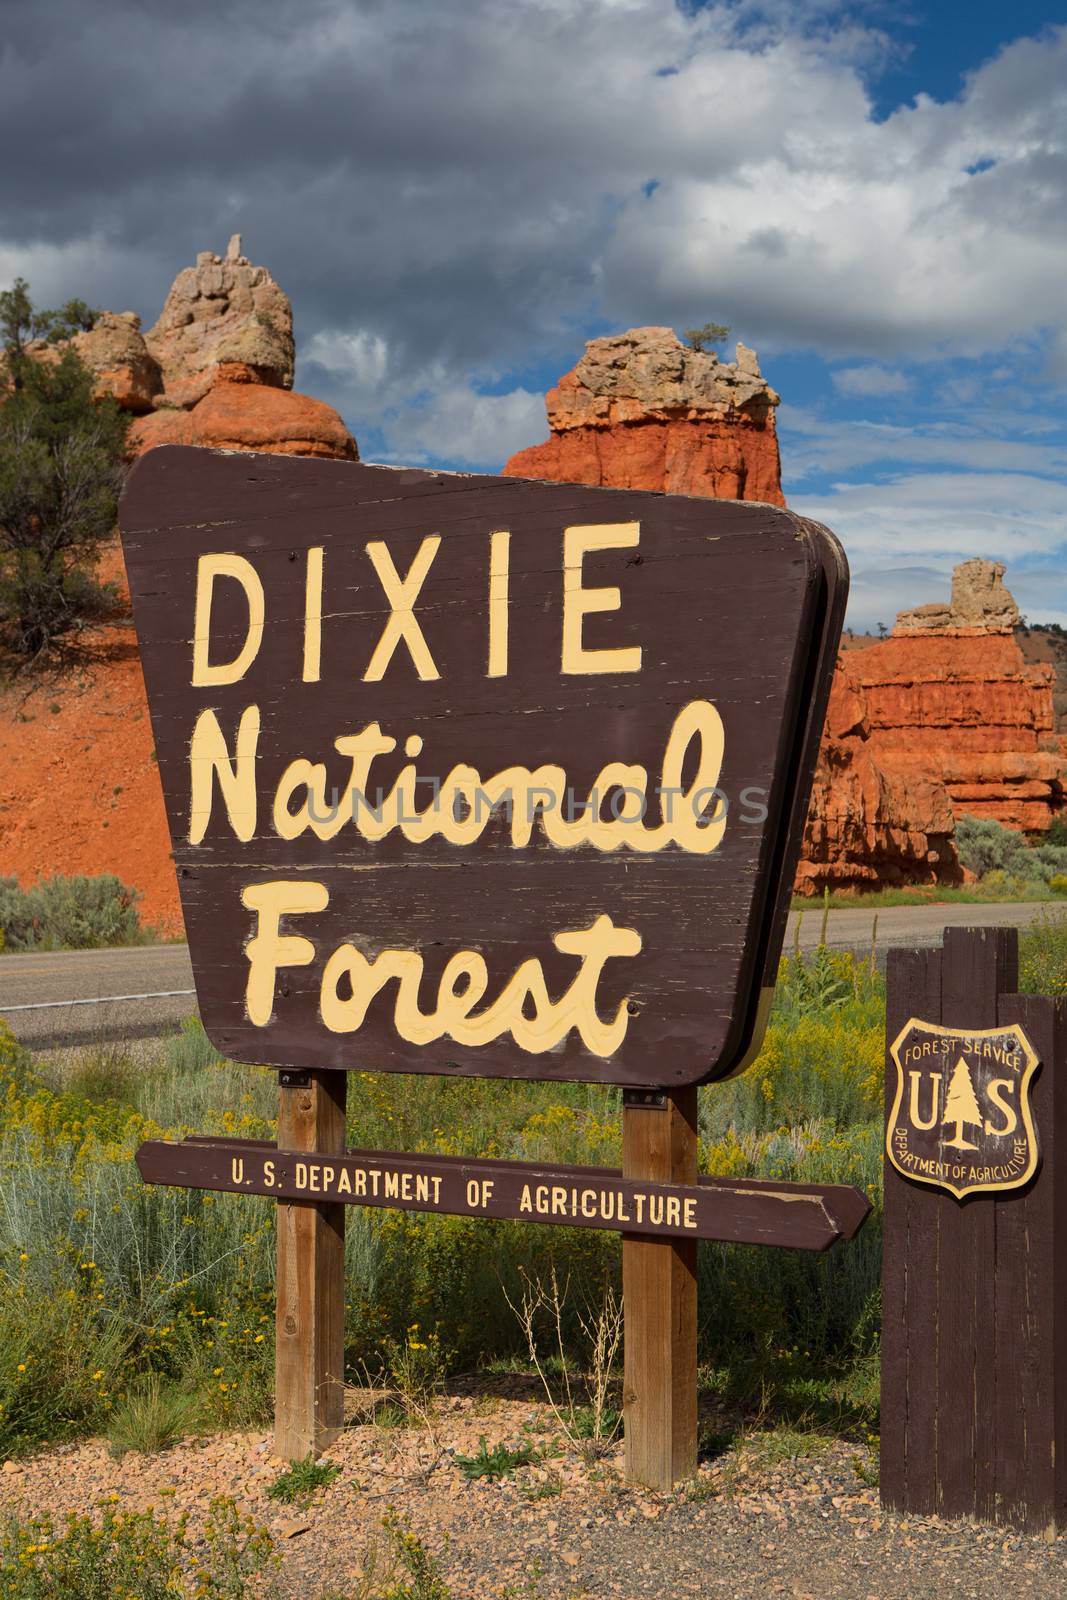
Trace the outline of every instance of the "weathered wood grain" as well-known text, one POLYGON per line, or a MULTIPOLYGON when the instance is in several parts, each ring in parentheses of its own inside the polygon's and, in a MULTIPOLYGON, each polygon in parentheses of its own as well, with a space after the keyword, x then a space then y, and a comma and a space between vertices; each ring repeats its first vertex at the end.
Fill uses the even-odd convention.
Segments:
POLYGON ((1033 1082, 1033 1112, 1042 1137, 1042 1163, 1032 1183, 1018 1195, 1006 1196, 997 1202, 995 1468, 996 1520, 1051 1535, 1067 1528, 1067 1322, 1061 1278, 1067 1242, 1067 1003, 1030 995, 1001 994, 998 1003, 998 1023, 1020 1023, 1044 1063, 1033 1082))
MULTIPOLYGON (((276 1363, 274 1455, 293 1461, 320 1452, 336 1437, 343 1423, 344 1359, 344 1207, 336 1203, 292 1198, 283 1200, 277 1207, 276 1363)), ((312 1071, 307 1085, 279 1086, 279 1139, 293 1151, 328 1154, 344 1148, 347 1075, 338 1072, 312 1071)))
POLYGON ((335 1203, 434 1211, 464 1216, 505 1218, 646 1235, 651 1238, 703 1238, 821 1252, 855 1235, 871 1210, 863 1191, 847 1185, 809 1185, 770 1181, 700 1177, 692 1183, 637 1180, 612 1169, 357 1150, 306 1160, 304 1151, 264 1141, 193 1137, 180 1142, 146 1140, 135 1156, 143 1180, 150 1183, 267 1196, 280 1200, 332 1199, 335 1203), (263 1169, 270 1162, 269 1183, 263 1169))
MULTIPOLYGON (((623 1233, 623 1288, 625 1319, 623 1415, 627 1480, 665 1492, 696 1471, 697 1433, 696 1238, 667 1243, 623 1233)), ((697 1178, 697 1095, 695 1087, 667 1094, 662 1108, 623 1106, 623 1172, 630 1180, 693 1185, 697 1178)))
MULTIPOLYGON (((920 1321, 921 1310, 936 1294, 938 1247, 937 1212, 931 1206, 924 1226, 920 1217, 912 1228, 912 1209, 926 1197, 883 1156, 884 1214, 882 1279, 883 1303, 881 1355, 884 1391, 890 1397, 882 1409, 880 1429, 880 1489, 884 1505, 933 1511, 935 1479, 937 1320, 920 1321), (925 1346, 913 1361, 910 1345, 911 1329, 922 1327, 916 1339, 925 1346)), ((887 1051, 885 1114, 888 1122, 894 1100, 896 1072, 888 1048, 911 1016, 939 1018, 941 1010, 941 950, 889 950, 887 961, 887 1051)))
MULTIPOLYGON (((883 1266, 881 1493, 884 1504, 901 1511, 994 1521, 1050 1533, 1067 1527, 1067 1320, 1060 1313, 1062 1261, 1067 1229, 1067 1009, 1062 1001, 1018 994, 1018 937, 1016 929, 947 929, 942 952, 891 952, 887 973, 887 1045, 913 1016, 962 1032, 1019 1024, 1042 1062, 1032 1087, 1032 1108, 1043 1158, 1034 1176, 1021 1188, 970 1192, 961 1201, 945 1190, 905 1178, 886 1158, 883 1266)), ((896 1071, 887 1051, 887 1118, 894 1103, 896 1071)))

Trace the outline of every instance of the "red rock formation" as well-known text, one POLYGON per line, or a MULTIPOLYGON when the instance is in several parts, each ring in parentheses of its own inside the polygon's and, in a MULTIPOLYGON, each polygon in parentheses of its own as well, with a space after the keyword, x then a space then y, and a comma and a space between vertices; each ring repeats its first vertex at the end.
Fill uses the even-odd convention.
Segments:
MULTIPOLYGON (((294 353, 291 304, 265 267, 254 266, 240 252, 240 236, 234 235, 224 258, 205 251, 175 279, 156 325, 142 336, 139 317, 132 312, 99 314, 92 328, 69 341, 95 376, 97 396, 109 394, 136 417, 128 436, 128 455, 134 457, 157 445, 176 443, 283 454, 358 459, 357 447, 338 413, 325 403, 292 391, 294 353)), ((41 361, 56 361, 67 343, 38 341, 29 350, 41 361)))
MULTIPOLYGON (((1027 831, 1044 831, 1067 798, 1067 741, 1054 733, 1052 665, 1025 660, 1014 630, 1021 619, 1003 580, 1004 566, 979 560, 961 564, 954 575, 951 601, 901 613, 891 638, 844 651, 838 662, 797 877, 798 892, 904 883, 956 883, 962 876, 952 839, 954 811, 986 816, 1027 831)), ((684 348, 670 330, 651 328, 589 342, 583 360, 546 396, 551 439, 511 458, 504 471, 511 475, 782 503, 773 411, 778 399, 761 378, 755 355, 740 346, 735 367, 684 348)))
MULTIPOLYGON (((149 352, 140 330, 140 318, 133 312, 113 313, 104 311, 98 314, 91 329, 77 333, 71 339, 36 339, 27 344, 27 354, 40 363, 56 364, 68 348, 73 348, 95 378, 94 392, 96 399, 112 396, 122 408, 136 414, 150 411, 163 390, 159 366, 149 352)), ((6 389, 8 381, 4 362, 0 356, 0 389, 6 389)))
POLYGON ((865 693, 871 751, 884 766, 901 774, 933 773, 944 782, 957 813, 985 816, 1025 831, 1046 831, 1067 794, 1067 766, 1053 724, 1053 668, 1028 664, 1013 633, 949 630, 939 633, 898 633, 867 648, 845 652, 843 667, 865 693))
POLYGON ((162 389, 161 371, 147 348, 140 332, 140 318, 134 313, 104 313, 97 318, 92 329, 75 335, 72 341, 74 349, 96 377, 97 396, 111 394, 121 408, 137 413, 148 412, 162 389))
POLYGON ((948 791, 940 779, 920 770, 903 772, 884 765, 874 753, 867 689, 851 668, 871 651, 855 651, 841 657, 834 676, 795 885, 797 894, 813 895, 824 890, 865 889, 908 884, 957 884, 963 879, 953 842, 953 811, 948 791))
MULTIPOLYGON (((50 874, 113 874, 143 895, 138 911, 143 921, 170 937, 182 937, 183 924, 140 661, 132 620, 114 622, 94 638, 96 657, 65 678, 0 684, 0 874, 14 874, 25 887, 50 874)), ((124 600, 129 598, 118 538, 102 554, 98 577, 116 585, 124 600)))
POLYGON ((960 881, 952 837, 954 815, 985 816, 1026 832, 1045 832, 1067 799, 1067 748, 1054 730, 1054 667, 1025 660, 1015 629, 1020 617, 1000 564, 974 559, 955 568, 951 604, 931 604, 901 613, 889 639, 847 641, 837 665, 797 879, 798 893, 814 893, 828 887, 960 881))
MULTIPOLYGON (((4 840, 0 872, 14 873, 24 885, 51 873, 113 873, 142 892, 141 917, 168 935, 181 935, 182 918, 136 640, 130 619, 112 622, 94 638, 97 657, 64 682, 0 687, 0 832, 4 840)), ((128 436, 131 455, 168 442, 356 460, 356 445, 334 408, 291 390, 293 354, 290 303, 265 269, 250 266, 234 238, 224 260, 206 253, 177 279, 158 322, 145 338, 136 314, 103 312, 89 332, 76 334, 72 343, 95 377, 97 395, 109 394, 135 415, 128 436)), ((100 575, 125 593, 125 576, 117 540, 103 552, 100 575)), ((39 360, 56 360, 64 347, 62 342, 30 347, 39 360)))
POLYGON ((513 455, 504 468, 504 475, 784 504, 773 412, 779 398, 762 378, 755 353, 738 344, 736 364, 722 364, 715 355, 689 350, 670 329, 651 327, 588 341, 583 359, 546 395, 550 439, 513 455))
POLYGON ((190 410, 160 410, 135 420, 128 435, 127 450, 133 457, 161 444, 182 444, 293 455, 358 460, 356 445, 338 413, 325 403, 298 393, 253 382, 228 380, 219 382, 190 410))
POLYGON ((175 280, 158 321, 142 341, 161 375, 161 391, 154 396, 152 414, 137 418, 128 435, 128 453, 133 457, 164 443, 358 460, 357 447, 337 411, 323 402, 292 391, 294 352, 291 305, 266 268, 253 266, 241 252, 240 236, 234 235, 224 258, 202 251, 195 267, 184 269, 175 280))

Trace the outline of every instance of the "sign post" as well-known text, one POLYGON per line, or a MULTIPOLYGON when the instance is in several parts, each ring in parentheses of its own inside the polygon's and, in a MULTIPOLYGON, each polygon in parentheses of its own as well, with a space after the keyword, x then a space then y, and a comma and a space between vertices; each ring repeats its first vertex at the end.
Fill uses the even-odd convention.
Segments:
MULTIPOLYGON (((336 1438, 343 1424, 344 1370, 344 1257, 345 1207, 334 1200, 289 1199, 278 1203, 277 1231, 276 1316, 275 1455, 285 1459, 302 1459, 309 1453, 317 1454, 336 1438)), ((279 1078, 278 1146, 319 1156, 344 1152, 347 1076, 339 1071, 280 1072, 279 1078)))
POLYGON ((1067 1333, 1059 1278, 1067 1235, 1067 1005, 1061 1000, 1018 993, 1018 932, 1010 928, 949 928, 941 950, 891 950, 887 968, 887 1049, 880 1496, 886 1505, 902 1511, 1005 1523, 1049 1533, 1067 1528, 1067 1333))
POLYGON ((150 452, 130 473, 120 513, 124 547, 202 1023, 224 1056, 281 1069, 278 1142, 148 1142, 137 1158, 145 1179, 275 1195, 279 1203, 277 1448, 284 1455, 320 1449, 340 1424, 343 1206, 387 1204, 618 1230, 623 1235, 628 1469, 633 1479, 665 1488, 695 1467, 696 1240, 719 1237, 819 1250, 856 1231, 868 1209, 861 1195, 836 1187, 697 1181, 696 1089, 745 1068, 765 1025, 847 591, 845 560, 827 530, 771 506, 171 447, 150 452), (625 1095, 622 1173, 344 1149, 344 1072, 355 1069, 619 1084, 625 1095))
MULTIPOLYGON (((683 1239, 669 1243, 623 1234, 624 1401, 626 1473, 629 1480, 664 1491, 696 1472, 697 1452, 697 1240, 683 1239)), ((693 1087, 659 1094, 626 1091, 623 1109, 623 1173, 630 1178, 689 1184, 697 1182, 697 1090, 693 1087)))

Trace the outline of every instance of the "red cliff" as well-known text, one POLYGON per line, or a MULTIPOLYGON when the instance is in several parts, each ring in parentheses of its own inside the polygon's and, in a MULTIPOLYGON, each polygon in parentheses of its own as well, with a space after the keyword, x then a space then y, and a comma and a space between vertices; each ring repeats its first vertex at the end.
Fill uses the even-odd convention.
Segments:
POLYGON ((1044 833, 1067 800, 1067 748, 1055 725, 1053 665, 1026 659, 1016 630, 1021 620, 998 563, 975 559, 956 566, 951 601, 901 612, 889 639, 847 641, 838 662, 797 878, 798 892, 904 883, 954 883, 961 879, 952 837, 954 815, 988 817, 1027 833, 1044 833))
POLYGON ((840 658, 834 675, 795 884, 797 893, 812 895, 827 890, 872 889, 885 886, 958 884, 962 877, 952 837, 954 825, 952 805, 946 786, 933 771, 900 771, 882 759, 874 744, 866 686, 851 670, 853 663, 871 652, 849 651, 840 658))
POLYGON ((890 637, 846 657, 851 676, 865 688, 873 749, 895 770, 936 772, 945 783, 957 812, 989 817, 1028 833, 1045 831, 1064 802, 1067 769, 1054 711, 1055 670, 1051 664, 1027 661, 1016 630, 1022 621, 1013 597, 1003 583, 1003 564, 977 559, 958 564, 953 574, 951 603, 901 612, 890 637))

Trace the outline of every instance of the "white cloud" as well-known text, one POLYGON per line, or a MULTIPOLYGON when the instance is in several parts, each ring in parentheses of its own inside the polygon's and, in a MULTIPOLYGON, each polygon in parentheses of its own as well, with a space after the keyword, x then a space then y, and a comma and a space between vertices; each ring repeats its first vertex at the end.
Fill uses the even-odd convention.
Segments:
POLYGON ((443 388, 400 411, 384 428, 390 458, 416 464, 435 459, 498 471, 508 456, 528 444, 539 441, 547 432, 543 395, 518 388, 502 395, 480 394, 469 383, 443 388))
POLYGON ((725 45, 695 53, 676 80, 680 108, 700 109, 701 163, 685 159, 682 150, 654 193, 627 198, 605 256, 605 292, 618 309, 641 282, 655 315, 695 303, 789 345, 807 345, 828 353, 905 351, 918 359, 950 349, 973 355, 1044 328, 1063 334, 1067 313, 1061 287, 1067 222, 1067 30, 1057 29, 1041 40, 1020 40, 971 75, 959 99, 942 105, 924 96, 877 123, 853 65, 804 40, 786 34, 756 55, 725 45))
POLYGON ((853 628, 870 629, 883 620, 889 625, 898 609, 947 596, 951 568, 956 562, 977 556, 1004 561, 1008 568, 1006 581, 1029 619, 1054 621, 1067 606, 1067 499, 1060 484, 1022 474, 992 473, 918 473, 881 483, 837 484, 824 494, 791 498, 791 508, 828 526, 841 538, 854 573, 847 620, 853 628))
MULTIPOLYGON (((825 523, 843 540, 847 554, 899 561, 934 555, 953 561, 978 556, 1011 561, 1053 553, 1067 545, 1067 497, 1059 483, 1019 473, 917 473, 877 483, 837 483, 827 493, 792 497, 791 508, 825 523)), ((1067 567, 1062 581, 1067 586, 1067 567)))
POLYGON ((456 379, 444 363, 431 364, 413 374, 404 370, 385 339, 366 330, 320 332, 310 341, 302 371, 314 382, 325 373, 346 415, 372 415, 385 443, 384 459, 420 463, 442 459, 464 466, 498 470, 509 455, 547 434, 544 395, 519 387, 498 395, 481 392, 469 377, 456 379))
MULTIPOLYGON (((779 410, 784 468, 789 481, 800 481, 816 473, 841 473, 877 463, 944 467, 1067 476, 1067 443, 1055 440, 1039 443, 1013 436, 1013 425, 999 418, 981 419, 973 412, 974 422, 986 420, 986 429, 955 420, 951 412, 934 421, 918 421, 913 426, 861 421, 830 421, 802 408, 784 405, 779 410), (1000 433, 993 431, 1000 422, 1000 433)), ((1018 419, 1025 428, 1030 419, 1018 419)), ((1041 437, 1040 425, 1033 430, 1041 437)))
POLYGON ((882 397, 902 394, 910 388, 910 380, 905 373, 885 368, 877 363, 838 369, 831 373, 832 380, 837 390, 850 395, 868 397, 882 397))
POLYGON ((1009 399, 1045 351, 1050 374, 1067 377, 1067 27, 1017 41, 971 73, 958 96, 942 104, 925 95, 877 121, 866 80, 894 48, 879 30, 855 23, 879 8, 810 0, 682 4, 668 0, 402 0, 353 6, 350 0, 238 0, 229 8, 192 0, 179 9, 96 0, 89 30, 74 0, 11 0, 0 58, 0 139, 12 150, 33 126, 33 162, 8 161, 0 171, 0 284, 21 271, 45 305, 75 294, 154 319, 174 271, 239 228, 253 260, 266 261, 295 302, 301 385, 338 405, 359 438, 373 430, 392 457, 497 467, 512 450, 546 436, 542 405, 528 372, 545 361, 569 368, 593 324, 690 326, 719 317, 761 350, 812 349, 835 362, 841 392, 874 400, 902 391, 902 365, 1012 349, 1013 363, 936 374, 943 402, 913 377, 915 424, 829 423, 791 406, 781 408, 787 494, 844 532, 860 564, 1055 550, 1062 545, 1067 446, 1009 399), (892 478, 794 498, 793 484, 885 470, 892 478), (166 61, 167 72, 130 73, 136 61, 166 61))

